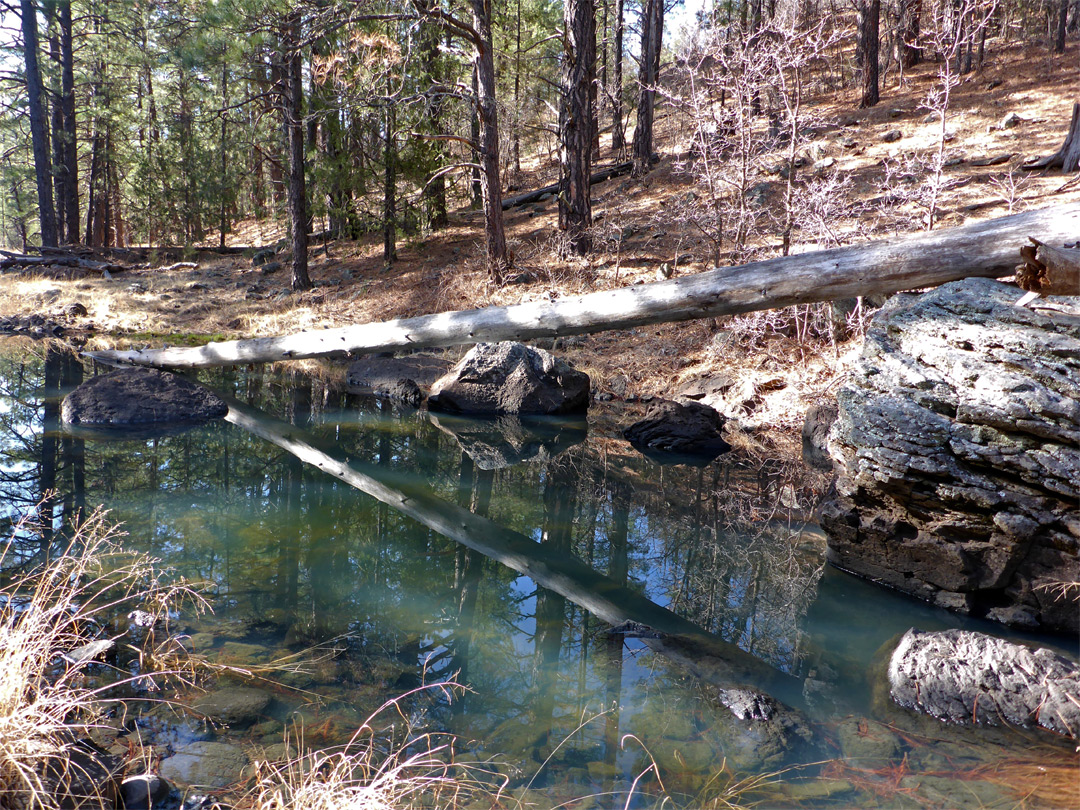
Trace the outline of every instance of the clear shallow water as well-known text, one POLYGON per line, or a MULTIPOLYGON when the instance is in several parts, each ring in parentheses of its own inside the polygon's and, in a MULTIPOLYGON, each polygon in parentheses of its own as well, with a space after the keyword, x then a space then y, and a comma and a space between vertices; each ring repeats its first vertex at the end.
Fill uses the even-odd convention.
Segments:
MULTIPOLYGON (((1039 733, 950 730, 891 710, 875 689, 874 655, 886 641, 905 630, 965 626, 1007 636, 1002 627, 965 620, 824 567, 822 536, 804 517, 818 493, 799 465, 727 457, 707 467, 661 466, 634 453, 626 444, 573 423, 499 424, 429 417, 335 391, 309 379, 217 371, 199 379, 236 401, 233 421, 150 439, 80 438, 60 430, 59 401, 90 370, 61 353, 0 345, 0 517, 23 515, 51 490, 43 541, 58 544, 74 512, 104 504, 125 527, 130 547, 149 552, 191 579, 207 583, 213 616, 180 618, 199 652, 236 664, 260 663, 314 645, 329 644, 336 654, 288 682, 320 697, 278 692, 264 722, 233 736, 247 744, 280 742, 283 722, 300 717, 320 743, 342 742, 384 701, 427 682, 455 679, 469 690, 450 703, 434 692, 408 700, 406 709, 419 728, 453 732, 473 755, 503 757, 518 787, 528 784, 551 804, 596 793, 600 806, 623 807, 629 783, 655 760, 666 791, 696 807, 736 775, 800 766, 759 797, 767 806, 1054 806, 1037 795, 1020 804, 1014 780, 994 778, 996 765, 1019 761, 1037 777, 1038 765, 1069 763, 1067 750, 1039 733), (739 682, 767 690, 802 713, 813 742, 779 749, 752 742, 716 696, 732 683, 726 662, 741 655, 739 682), (694 636, 676 650, 609 629, 633 618, 694 636)), ((659 789, 651 774, 642 790, 659 789)))

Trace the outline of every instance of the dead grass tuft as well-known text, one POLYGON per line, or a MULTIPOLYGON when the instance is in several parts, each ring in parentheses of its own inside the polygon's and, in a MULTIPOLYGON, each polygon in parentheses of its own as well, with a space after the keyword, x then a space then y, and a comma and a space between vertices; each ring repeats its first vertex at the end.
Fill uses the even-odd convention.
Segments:
MULTIPOLYGON (((107 521, 106 513, 98 510, 81 524, 60 556, 50 557, 46 548, 29 557, 12 541, 0 555, 0 567, 10 579, 0 590, 0 794, 3 806, 53 810, 72 800, 93 803, 94 796, 72 796, 75 791, 105 790, 101 780, 79 771, 79 743, 98 724, 121 684, 146 689, 146 680, 166 671, 165 664, 174 660, 178 649, 167 633, 168 613, 184 601, 202 603, 186 583, 165 584, 153 559, 123 553, 118 544, 121 532, 107 521), (107 651, 122 647, 139 658, 138 675, 105 680, 102 686, 87 677, 87 668, 107 651), (111 617, 129 614, 128 629, 110 636, 111 617), (139 611, 138 619, 131 619, 130 611, 139 611), (68 785, 58 789, 58 779, 68 785)), ((23 522, 16 532, 25 533, 28 527, 23 522)))

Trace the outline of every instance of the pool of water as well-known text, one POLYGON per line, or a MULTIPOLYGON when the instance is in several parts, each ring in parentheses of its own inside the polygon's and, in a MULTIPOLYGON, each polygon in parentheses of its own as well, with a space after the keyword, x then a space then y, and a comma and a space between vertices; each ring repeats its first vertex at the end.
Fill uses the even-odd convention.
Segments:
POLYGON ((771 806, 978 807, 1055 806, 1047 775, 1076 766, 1068 747, 1037 732, 952 729, 906 715, 887 703, 875 655, 906 628, 970 627, 1010 637, 1009 631, 932 608, 824 566, 824 537, 808 519, 823 483, 794 462, 732 453, 705 467, 658 464, 637 454, 610 429, 568 421, 500 422, 440 418, 359 397, 306 377, 233 371, 202 372, 198 379, 231 400, 230 420, 177 434, 147 438, 86 436, 64 432, 58 419, 61 398, 94 370, 59 349, 0 341, 0 518, 8 521, 37 508, 44 521, 33 542, 58 545, 77 512, 103 504, 127 530, 126 542, 204 586, 214 613, 178 617, 197 652, 241 667, 261 664, 314 647, 326 652, 302 673, 285 674, 263 721, 241 731, 219 730, 217 735, 249 745, 279 743, 286 723, 303 722, 310 743, 343 743, 386 699, 412 692, 388 724, 407 720, 417 729, 453 733, 464 755, 501 762, 511 787, 547 803, 623 807, 638 776, 630 806, 650 806, 662 792, 691 807, 715 803, 723 790, 756 773, 778 774, 774 783, 743 796, 771 806), (764 689, 792 710, 801 732, 779 742, 737 723, 718 695, 736 685, 764 689), (466 688, 453 696, 417 687, 446 680, 466 688), (665 644, 635 622, 667 632, 681 641, 665 644))

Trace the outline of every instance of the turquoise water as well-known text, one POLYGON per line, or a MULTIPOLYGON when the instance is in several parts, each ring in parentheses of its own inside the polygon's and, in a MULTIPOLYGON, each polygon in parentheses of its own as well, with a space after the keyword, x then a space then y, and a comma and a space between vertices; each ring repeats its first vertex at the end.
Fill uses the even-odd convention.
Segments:
POLYGON ((404 700, 402 713, 417 729, 452 732, 468 756, 500 759, 515 791, 526 788, 550 806, 591 795, 583 806, 624 807, 631 782, 650 767, 629 804, 649 806, 662 791, 689 807, 709 805, 724 786, 750 774, 783 771, 776 784, 752 796, 767 806, 1051 806, 992 775, 999 762, 1037 767, 1070 762, 1068 748, 1038 732, 951 729, 904 715, 884 700, 873 658, 884 643, 907 628, 969 627, 1008 636, 1006 630, 938 610, 825 567, 823 536, 807 519, 824 483, 793 461, 752 459, 733 453, 704 468, 659 465, 635 453, 606 422, 632 421, 630 413, 597 423, 447 420, 355 396, 306 377, 227 371, 203 372, 198 379, 234 401, 231 421, 157 438, 85 437, 63 432, 58 420, 61 397, 95 370, 60 352, 10 341, 0 346, 0 514, 7 521, 32 510, 46 492, 42 530, 20 533, 12 561, 62 541, 77 511, 104 505, 125 528, 129 547, 147 552, 205 588, 214 613, 177 617, 198 653, 237 665, 259 664, 313 647, 332 653, 287 680, 260 724, 218 735, 249 745, 281 741, 283 724, 302 720, 320 745, 343 741, 386 700, 433 682, 453 681, 468 688, 453 698, 425 689, 404 700), (716 695, 735 684, 765 689, 801 714, 807 738, 773 746, 736 723, 716 695), (628 619, 688 635, 677 649, 609 628, 628 619))

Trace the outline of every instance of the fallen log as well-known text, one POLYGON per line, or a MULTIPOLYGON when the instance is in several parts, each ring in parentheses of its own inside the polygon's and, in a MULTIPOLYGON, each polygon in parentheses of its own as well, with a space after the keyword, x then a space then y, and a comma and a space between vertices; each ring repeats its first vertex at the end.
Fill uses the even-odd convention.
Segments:
POLYGON ((4 252, 5 257, 0 262, 0 269, 25 268, 51 266, 76 267, 102 273, 109 272, 119 272, 125 270, 124 266, 106 262, 102 262, 71 255, 48 255, 39 257, 33 256, 16 255, 4 252))
POLYGON ((268 441, 323 472, 363 492, 438 533, 532 579, 538 585, 555 592, 611 625, 645 625, 656 637, 644 639, 647 645, 720 686, 750 685, 768 690, 787 700, 797 700, 801 685, 797 680, 654 601, 600 573, 572 554, 555 550, 451 502, 439 498, 421 486, 384 467, 344 459, 344 455, 319 448, 319 440, 302 429, 223 395, 230 408, 225 420, 268 441))
MULTIPOLYGON (((560 189, 557 183, 503 199, 502 204, 503 210, 537 201, 546 194, 556 195, 560 189)), ((621 175, 628 174, 632 171, 633 163, 629 161, 599 170, 590 175, 590 185, 599 183, 621 175)))
POLYGON ((452 312, 273 337, 211 343, 201 347, 87 352, 87 356, 107 363, 179 368, 194 368, 266 362, 352 353, 356 354, 580 334, 703 318, 934 286, 971 276, 998 277, 1014 273, 1018 249, 1035 233, 1044 242, 1059 243, 1075 239, 1080 230, 1080 203, 1051 207, 966 226, 885 241, 772 259, 663 281, 555 300, 452 312))

